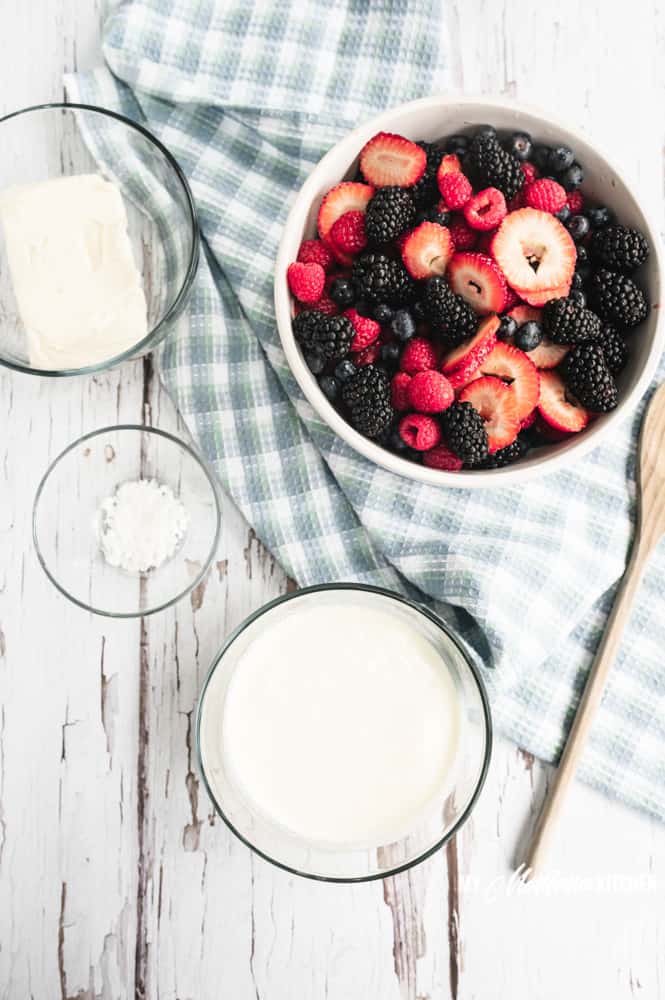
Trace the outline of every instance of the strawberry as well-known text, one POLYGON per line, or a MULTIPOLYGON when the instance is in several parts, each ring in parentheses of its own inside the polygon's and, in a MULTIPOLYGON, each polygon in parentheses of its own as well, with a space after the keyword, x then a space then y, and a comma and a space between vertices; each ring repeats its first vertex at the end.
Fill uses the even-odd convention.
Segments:
POLYGON ((454 400, 454 392, 448 379, 442 374, 434 370, 427 370, 415 374, 411 379, 406 391, 409 406, 414 410, 420 413, 441 413, 450 406, 454 400))
POLYGON ((448 209, 455 210, 462 209, 472 196, 473 190, 470 182, 462 172, 454 171, 437 177, 439 189, 448 209))
POLYGON ((497 316, 493 314, 482 321, 475 335, 448 354, 443 360, 442 369, 444 374, 452 373, 459 368, 467 367, 469 376, 473 370, 471 366, 475 362, 477 368, 492 350, 496 342, 496 333, 500 325, 500 321, 497 316))
POLYGON ((398 430, 403 441, 412 448, 419 451, 428 451, 438 445, 441 439, 441 431, 437 422, 433 417, 418 413, 406 415, 401 421, 398 430))
POLYGON ((400 360, 400 369, 412 376, 419 372, 436 368, 438 359, 437 354, 431 342, 423 337, 413 337, 407 344, 402 353, 400 360))
POLYGON ((424 174, 427 163, 426 151, 413 142, 399 135, 383 132, 379 132, 367 142, 360 153, 360 169, 365 179, 371 184, 377 187, 391 186, 408 187, 414 185, 424 174))
POLYGON ((408 386, 411 380, 411 376, 405 372, 398 372, 393 377, 391 383, 391 401, 395 410, 400 411, 406 411, 409 407, 407 393, 408 386))
POLYGON ((427 467, 447 471, 459 471, 463 466, 463 461, 444 445, 441 444, 424 453, 423 458, 423 464, 427 467))
POLYGON ((460 402, 470 402, 483 419, 488 439, 490 455, 512 443, 516 438, 520 428, 520 424, 515 397, 509 386, 499 379, 492 376, 484 376, 469 383, 462 391, 459 397, 460 402))
POLYGON ((362 351, 377 340, 381 331, 380 324, 368 317, 364 317, 353 308, 350 308, 344 311, 344 315, 349 319, 355 331, 355 335, 351 343, 350 348, 351 352, 357 352, 362 351))
POLYGON ((531 183, 539 177, 539 172, 537 167, 530 161, 522 161, 520 164, 525 179, 523 184, 526 186, 531 183))
POLYGON ((521 421, 521 430, 526 430, 534 425, 538 416, 538 412, 537 407, 521 421))
POLYGON ((506 199, 501 191, 492 187, 488 187, 472 196, 464 207, 464 217, 470 227, 477 230, 486 231, 496 229, 507 213, 506 199))
POLYGON ((287 281, 291 293, 302 303, 313 303, 320 299, 324 291, 325 279, 325 273, 321 265, 317 263, 305 263, 295 262, 290 264, 287 270, 287 281))
POLYGON ((548 425, 558 431, 573 433, 580 431, 588 424, 591 416, 589 412, 580 405, 567 397, 565 384, 557 372, 553 371, 541 372, 541 390, 538 408, 539 414, 548 425))
POLYGON ((517 307, 521 301, 520 297, 517 294, 508 284, 506 290, 506 301, 504 305, 504 311, 517 307))
POLYGON ((304 263, 319 263, 327 273, 333 264, 333 258, 330 251, 321 240, 314 239, 304 240, 300 247, 297 256, 297 262, 304 263))
POLYGON ((454 391, 457 392, 463 388, 476 378, 482 377, 481 365, 473 358, 467 362, 448 373, 447 377, 454 391))
POLYGON ((493 350, 480 366, 483 375, 493 375, 508 383, 515 399, 520 424, 538 405, 540 379, 539 372, 532 360, 522 351, 506 343, 497 342, 493 350))
POLYGON ((333 224, 330 231, 330 237, 335 247, 350 255, 359 254, 367 245, 367 238, 365 230, 365 212, 358 210, 352 210, 339 217, 333 224))
POLYGON ((476 246, 478 236, 478 232, 471 229, 466 223, 463 216, 457 216, 452 219, 448 227, 456 250, 460 251, 471 250, 476 246))
POLYGON ((454 251, 454 245, 449 230, 445 227, 432 222, 425 221, 407 234, 401 246, 402 258, 407 269, 413 278, 418 280, 428 278, 436 274, 443 274, 450 258, 454 251))
POLYGON ((447 174, 461 172, 461 163, 457 154, 445 154, 441 160, 437 172, 437 184, 441 178, 447 174))
POLYGON ((563 285, 572 278, 576 260, 576 248, 571 236, 560 222, 551 214, 531 208, 524 208, 509 214, 500 225, 492 243, 493 254, 509 284, 523 297, 526 293, 543 291, 563 285))
POLYGON ((542 178, 535 181, 525 187, 525 203, 529 207, 553 214, 560 211, 566 203, 567 194, 563 186, 550 178, 542 178))
POLYGON ((579 214, 584 210, 584 198, 581 192, 577 189, 567 193, 567 204, 572 215, 579 214))
MULTIPOLYGON (((547 337, 543 337, 540 344, 533 350, 529 352, 529 359, 540 369, 549 369, 557 367, 561 362, 568 352, 569 348, 565 346, 553 344, 547 337)), ((539 309, 532 308, 527 305, 520 305, 511 309, 508 315, 515 319, 519 326, 530 321, 541 322, 541 313, 539 309)))
MULTIPOLYGON (((331 229, 336 220, 348 212, 353 211, 364 211, 375 192, 372 186, 358 182, 342 182, 327 192, 322 201, 319 210, 317 220, 317 226, 320 238, 329 249, 334 250, 331 246, 331 229)), ((348 266, 353 262, 349 257, 348 266)))
POLYGON ((558 298, 567 297, 571 286, 569 281, 555 288, 533 292, 526 291, 522 292, 524 300, 528 305, 539 308, 552 299, 558 298))
POLYGON ((500 269, 493 259, 480 253, 462 252, 454 254, 448 266, 448 281, 453 291, 463 297, 479 315, 500 312, 504 309, 506 298, 506 282, 500 269))

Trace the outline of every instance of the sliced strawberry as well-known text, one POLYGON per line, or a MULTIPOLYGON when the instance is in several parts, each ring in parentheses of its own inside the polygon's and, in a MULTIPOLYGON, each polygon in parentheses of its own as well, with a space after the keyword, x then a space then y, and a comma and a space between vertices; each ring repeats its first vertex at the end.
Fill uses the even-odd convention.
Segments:
POLYGON ((591 414, 575 401, 567 396, 565 384, 556 371, 546 371, 541 373, 541 388, 540 399, 538 407, 539 413, 545 422, 556 430, 568 433, 574 433, 582 430, 588 424, 591 414))
POLYGON ((554 298, 567 297, 570 290, 570 282, 567 282, 562 285, 555 288, 537 292, 523 291, 521 293, 525 302, 534 307, 541 307, 547 302, 554 298))
POLYGON ((473 371, 472 362, 478 367, 492 350, 496 342, 496 334, 500 324, 500 320, 495 314, 482 321, 475 335, 448 354, 443 360, 442 369, 443 373, 447 374, 466 365, 469 376, 473 371))
POLYGON ((447 174, 461 172, 461 163, 458 156, 455 154, 447 154, 442 157, 437 172, 437 181, 447 174))
POLYGON ((367 142, 360 153, 360 168, 364 177, 369 183, 378 187, 389 186, 409 187, 415 184, 425 172, 427 161, 425 150, 413 142, 402 136, 381 131, 367 142))
POLYGON ((488 438, 490 455, 512 443, 516 438, 520 428, 520 424, 515 397, 510 387, 498 378, 491 376, 484 376, 469 383, 462 391, 459 397, 460 402, 470 402, 483 419, 488 438))
MULTIPOLYGON (((358 182, 343 182, 327 192, 322 201, 318 212, 317 225, 320 238, 332 252, 335 248, 330 235, 333 224, 342 216, 351 211, 365 211, 368 204, 375 192, 372 186, 358 182)), ((353 259, 349 257, 349 267, 353 259)))
POLYGON ((458 252, 452 257, 448 266, 448 280, 453 291, 462 296, 478 314, 484 315, 503 311, 506 299, 506 282, 499 268, 492 258, 479 253, 469 252, 458 252))
POLYGON ((424 221, 407 235, 402 244, 401 248, 402 258, 407 269, 413 278, 419 280, 443 274, 454 251, 454 244, 449 231, 446 227, 428 221, 424 221))
POLYGON ((526 430, 535 424, 538 416, 538 412, 537 407, 521 421, 521 430, 526 430))
MULTIPOLYGON (((540 369, 552 369, 559 365, 570 349, 568 346, 554 344, 547 337, 543 337, 540 344, 533 350, 529 352, 529 359, 540 369)), ((512 308, 508 315, 514 318, 520 326, 527 322, 532 321, 540 322, 541 314, 540 310, 523 305, 512 308)))
POLYGON ((574 241, 560 221, 550 214, 533 208, 524 208, 512 212, 502 221, 493 240, 492 249, 495 258, 509 284, 524 298, 526 293, 554 289, 570 281, 575 267, 576 251, 574 241))
POLYGON ((520 424, 534 409, 538 405, 540 379, 539 372, 535 365, 524 352, 506 343, 497 342, 493 350, 479 367, 484 375, 493 375, 508 383, 515 400, 520 424))
POLYGON ((481 366, 473 356, 469 361, 458 367, 448 374, 447 377, 453 389, 457 391, 461 389, 475 379, 483 376, 481 366))

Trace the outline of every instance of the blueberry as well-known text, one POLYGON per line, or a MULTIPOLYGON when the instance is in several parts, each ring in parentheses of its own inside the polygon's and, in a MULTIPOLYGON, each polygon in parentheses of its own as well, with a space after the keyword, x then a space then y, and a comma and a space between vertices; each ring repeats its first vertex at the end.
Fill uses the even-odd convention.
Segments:
POLYGON ((505 149, 520 161, 525 161, 530 157, 532 150, 532 141, 530 135, 524 132, 515 132, 508 138, 504 144, 505 149))
POLYGON ((587 260, 579 260, 579 250, 584 248, 578 247, 578 260, 576 266, 576 272, 580 277, 582 284, 586 283, 592 272, 591 263, 587 260))
POLYGON ((555 216, 561 223, 566 224, 571 216, 571 211, 569 206, 566 203, 559 211, 555 213, 555 216))
POLYGON ((453 153, 459 155, 464 153, 468 147, 469 141, 468 136, 460 134, 455 134, 448 139, 445 144, 445 151, 452 154, 453 153))
POLYGON ((489 124, 483 124, 478 126, 475 132, 475 137, 482 136, 490 136, 497 137, 497 132, 495 127, 489 124))
POLYGON ((414 320, 410 313, 405 309, 401 309, 394 313, 390 326, 393 333, 397 339, 404 342, 409 340, 415 333, 415 325, 414 320))
POLYGON ((604 206, 596 206, 598 207, 588 209, 587 214, 590 224, 593 229, 599 229, 611 224, 614 218, 614 213, 608 208, 604 206))
POLYGON ((435 206, 429 210, 427 214, 427 221, 433 222, 443 226, 448 226, 451 218, 451 213, 444 210, 439 210, 437 206, 435 206))
POLYGON ((324 394, 331 402, 335 400, 338 394, 340 386, 339 382, 334 376, 324 375, 319 378, 319 385, 324 394))
POLYGON ((579 187, 584 179, 584 173, 582 167, 575 161, 566 171, 561 174, 559 180, 566 191, 570 191, 579 187))
POLYGON ((582 307, 586 307, 586 297, 583 291, 579 289, 573 289, 569 294, 569 299, 574 302, 578 305, 582 307))
POLYGON ((355 375, 357 370, 356 367, 350 359, 344 359, 337 364, 334 370, 334 377, 340 382, 345 382, 355 375))
POLYGON ((514 342, 516 347, 526 352, 534 350, 540 343, 543 336, 542 328, 538 322, 531 320, 520 326, 515 335, 514 342))
POLYGON ((374 309, 373 317, 380 325, 386 325, 391 321, 393 314, 393 310, 387 305, 383 303, 379 303, 374 309))
POLYGON ((352 305, 355 299, 356 292, 352 283, 346 278, 336 278, 331 282, 329 293, 333 301, 342 308, 346 308, 352 305))
POLYGON ((581 276, 577 271, 575 271, 572 278, 571 282, 571 286, 573 290, 580 290, 583 284, 581 276))
POLYGON ((305 360, 310 370, 313 374, 318 375, 323 371, 326 362, 324 357, 318 350, 304 353, 305 360))
POLYGON ((550 147, 542 144, 536 144, 533 148, 531 159, 537 168, 542 171, 547 169, 550 153, 551 152, 550 147))
POLYGON ((395 451, 405 451, 408 447, 406 443, 400 435, 397 427, 391 429, 389 441, 390 445, 395 451))
POLYGON ((551 149, 548 161, 548 166, 554 173, 559 174, 564 172, 570 168, 574 161, 574 153, 569 147, 562 145, 551 149))
POLYGON ((579 264, 582 262, 588 262, 588 252, 585 246, 577 246, 576 249, 577 257, 577 261, 576 266, 579 270, 579 264))
POLYGON ((497 332, 497 337, 501 340, 508 340, 515 335, 518 327, 517 321, 512 317, 508 315, 501 316, 500 326, 497 332))
POLYGON ((401 353, 399 344, 394 342, 388 342, 390 343, 383 344, 380 350, 381 359, 389 366, 393 366, 397 364, 401 353))
POLYGON ((574 215, 569 221, 567 227, 571 235, 576 242, 583 240, 590 233, 590 224, 588 218, 584 215, 574 215))
POLYGON ((426 319, 423 301, 419 301, 414 304, 412 308, 413 314, 416 320, 422 320, 426 319))

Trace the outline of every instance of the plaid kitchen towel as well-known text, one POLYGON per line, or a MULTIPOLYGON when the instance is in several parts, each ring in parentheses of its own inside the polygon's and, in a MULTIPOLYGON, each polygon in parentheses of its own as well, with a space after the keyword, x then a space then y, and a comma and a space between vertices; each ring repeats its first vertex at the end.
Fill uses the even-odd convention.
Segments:
MULTIPOLYGON (((387 106, 443 90, 446 78, 437 0, 306 0, 302 1, 123 0, 104 24, 104 53, 110 68, 68 79, 70 98, 113 107, 146 123, 175 154, 188 175, 198 206, 206 249, 183 327, 156 353, 160 375, 219 478, 265 544, 300 585, 341 579, 374 583, 419 596, 459 629, 481 658, 498 728, 525 748, 551 761, 558 754, 624 565, 632 533, 636 418, 616 438, 570 469, 524 486, 486 491, 447 490, 408 482, 370 464, 342 443, 312 411, 288 369, 277 334, 273 306, 273 268, 279 238, 293 196, 321 155, 352 127, 387 106)), ((649 570, 580 769, 582 778, 604 791, 665 820, 665 614, 665 551, 661 551, 649 570)))

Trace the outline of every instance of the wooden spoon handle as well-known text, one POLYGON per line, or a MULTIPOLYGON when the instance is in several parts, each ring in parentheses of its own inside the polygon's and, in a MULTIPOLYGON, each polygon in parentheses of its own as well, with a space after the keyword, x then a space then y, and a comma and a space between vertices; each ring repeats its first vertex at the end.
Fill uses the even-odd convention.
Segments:
POLYGON ((534 832, 524 874, 524 878, 531 878, 540 870, 551 841, 567 790, 574 776, 580 759, 596 712, 602 697, 608 674, 616 656, 651 549, 651 545, 642 543, 639 534, 634 541, 631 556, 607 623, 606 629, 586 684, 566 746, 534 832))

